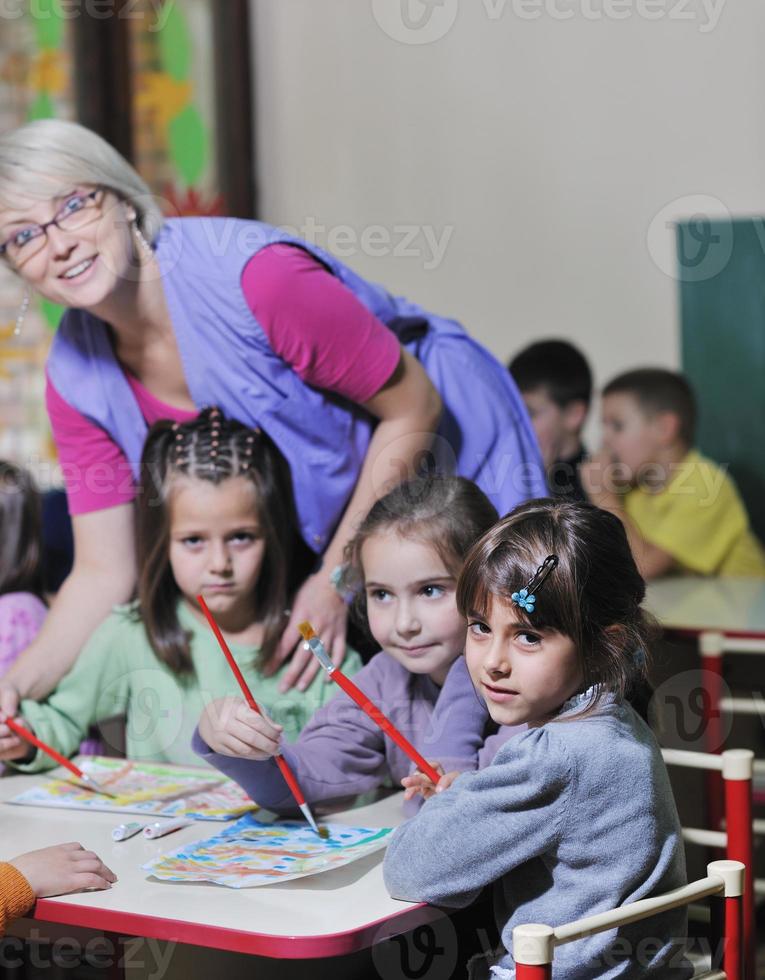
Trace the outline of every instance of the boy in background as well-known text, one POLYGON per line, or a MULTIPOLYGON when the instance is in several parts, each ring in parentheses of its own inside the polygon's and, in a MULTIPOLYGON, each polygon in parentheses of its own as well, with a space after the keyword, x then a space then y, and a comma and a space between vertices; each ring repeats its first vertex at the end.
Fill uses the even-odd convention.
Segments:
POLYGON ((522 351, 509 362, 508 368, 522 395, 536 433, 546 471, 551 495, 570 501, 587 499, 579 480, 579 467, 585 456, 581 433, 587 417, 591 398, 592 378, 589 366, 583 355, 570 343, 560 340, 547 340, 534 343, 522 351))
POLYGON ((615 514, 623 520, 638 567, 646 580, 675 571, 712 576, 765 577, 765 552, 750 528, 748 516, 737 489, 725 470, 695 451, 696 404, 692 388, 681 374, 661 369, 642 369, 624 373, 610 382, 602 392, 603 447, 599 453, 580 467, 582 484, 591 502, 615 514))

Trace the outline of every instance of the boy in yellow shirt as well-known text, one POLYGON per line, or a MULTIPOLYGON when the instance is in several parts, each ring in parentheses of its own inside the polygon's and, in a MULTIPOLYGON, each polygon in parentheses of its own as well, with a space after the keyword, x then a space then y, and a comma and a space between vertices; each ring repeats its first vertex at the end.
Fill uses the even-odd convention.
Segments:
POLYGON ((714 576, 765 577, 765 552, 750 528, 747 514, 734 483, 724 470, 694 450, 696 407, 693 391, 683 375, 661 369, 640 369, 617 376, 602 392, 603 447, 597 455, 580 467, 581 482, 591 502, 617 515, 623 521, 637 564, 646 580, 675 571, 714 576))

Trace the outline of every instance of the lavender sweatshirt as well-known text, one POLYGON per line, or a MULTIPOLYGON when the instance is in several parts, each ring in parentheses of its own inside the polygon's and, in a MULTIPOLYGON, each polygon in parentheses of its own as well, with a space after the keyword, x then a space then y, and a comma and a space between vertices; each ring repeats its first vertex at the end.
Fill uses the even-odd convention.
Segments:
MULTIPOLYGON (((503 743, 522 728, 503 728, 486 738, 487 724, 491 730, 487 709, 474 692, 463 657, 456 659, 441 689, 426 675, 414 675, 383 650, 353 677, 355 683, 381 709, 427 760, 440 762, 446 771, 471 771, 488 764, 503 743)), ((396 785, 415 768, 408 758, 342 690, 332 700, 316 712, 295 743, 283 746, 283 752, 309 804, 337 802, 375 789, 388 779, 396 785)), ((273 759, 254 761, 214 753, 196 730, 191 745, 200 756, 239 783, 258 804, 282 814, 295 811, 294 799, 273 759)))

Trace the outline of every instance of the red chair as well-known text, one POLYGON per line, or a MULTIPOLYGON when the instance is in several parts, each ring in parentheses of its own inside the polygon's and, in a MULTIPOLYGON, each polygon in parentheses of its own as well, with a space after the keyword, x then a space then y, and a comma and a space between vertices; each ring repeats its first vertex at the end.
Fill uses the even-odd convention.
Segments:
MULTIPOLYGON (((761 716, 763 707, 761 696, 743 697, 723 697, 723 657, 725 653, 731 653, 761 656, 765 654, 765 639, 724 634, 719 632, 706 631, 699 634, 699 650, 702 670, 703 702, 706 747, 709 752, 719 753, 724 746, 724 729, 722 719, 723 713, 761 716)), ((719 793, 710 792, 708 802, 711 821, 716 826, 720 818, 719 793)), ((754 760, 754 771, 757 776, 765 776, 765 760, 754 760)), ((760 791, 759 799, 756 786, 755 791, 755 802, 765 803, 765 792, 760 791)), ((716 785, 719 791, 719 780, 712 780, 709 785, 710 791, 716 785)))
POLYGON ((744 749, 730 749, 719 754, 670 749, 662 749, 665 764, 700 769, 722 776, 723 791, 722 795, 725 831, 683 827, 683 837, 686 842, 724 851, 727 859, 743 863, 747 870, 745 889, 743 899, 744 944, 746 964, 746 976, 751 980, 755 979, 756 936, 754 912, 753 848, 754 828, 752 817, 752 790, 754 755, 752 751, 744 749))
POLYGON ((515 960, 517 980, 552 980, 552 969, 555 947, 625 925, 709 896, 722 896, 722 901, 716 898, 712 919, 712 949, 723 949, 722 969, 713 969, 698 976, 694 980, 744 980, 743 913, 743 900, 745 869, 741 862, 724 860, 710 863, 707 868, 708 877, 661 895, 648 898, 553 928, 547 925, 527 924, 513 928, 513 955, 515 960))
MULTIPOLYGON (((765 639, 752 636, 730 634, 714 631, 703 631, 698 637, 701 668, 706 747, 710 753, 720 753, 725 745, 723 715, 750 715, 761 717, 763 713, 762 697, 754 692, 748 697, 723 697, 723 658, 726 653, 759 656, 765 655, 765 639)), ((745 907, 745 925, 751 937, 747 944, 749 969, 748 975, 754 979, 754 935, 755 895, 765 895, 765 881, 749 874, 745 907)), ((712 828, 719 829, 723 816, 723 797, 718 766, 717 771, 710 771, 706 781, 706 806, 712 828)), ((753 765, 752 797, 755 804, 765 805, 765 785, 761 782, 765 772, 765 760, 755 758, 753 765)), ((759 820, 752 823, 755 836, 765 835, 765 821, 759 820)))

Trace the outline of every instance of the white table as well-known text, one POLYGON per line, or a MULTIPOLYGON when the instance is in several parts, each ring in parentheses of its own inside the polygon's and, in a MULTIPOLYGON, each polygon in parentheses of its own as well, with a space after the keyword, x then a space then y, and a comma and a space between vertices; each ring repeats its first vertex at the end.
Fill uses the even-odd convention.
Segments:
MULTIPOLYGON (((338 956, 369 948, 377 942, 444 917, 445 913, 431 907, 400 902, 389 898, 382 879, 383 850, 332 872, 269 886, 238 890, 205 883, 173 883, 150 879, 140 866, 153 857, 189 842, 211 836, 228 824, 200 822, 157 840, 148 840, 139 835, 121 844, 111 841, 111 830, 121 820, 115 814, 11 805, 6 802, 45 776, 15 776, 0 778, 0 859, 59 842, 76 840, 97 853, 120 879, 110 890, 39 900, 31 917, 37 922, 58 923, 127 936, 136 936, 272 957, 292 959, 338 956)), ((333 815, 331 821, 360 826, 394 826, 402 821, 400 793, 366 806, 333 815)))
POLYGON ((674 634, 694 637, 704 631, 717 631, 733 637, 765 639, 765 580, 760 579, 670 577, 648 583, 646 606, 657 618, 665 630, 674 634))

